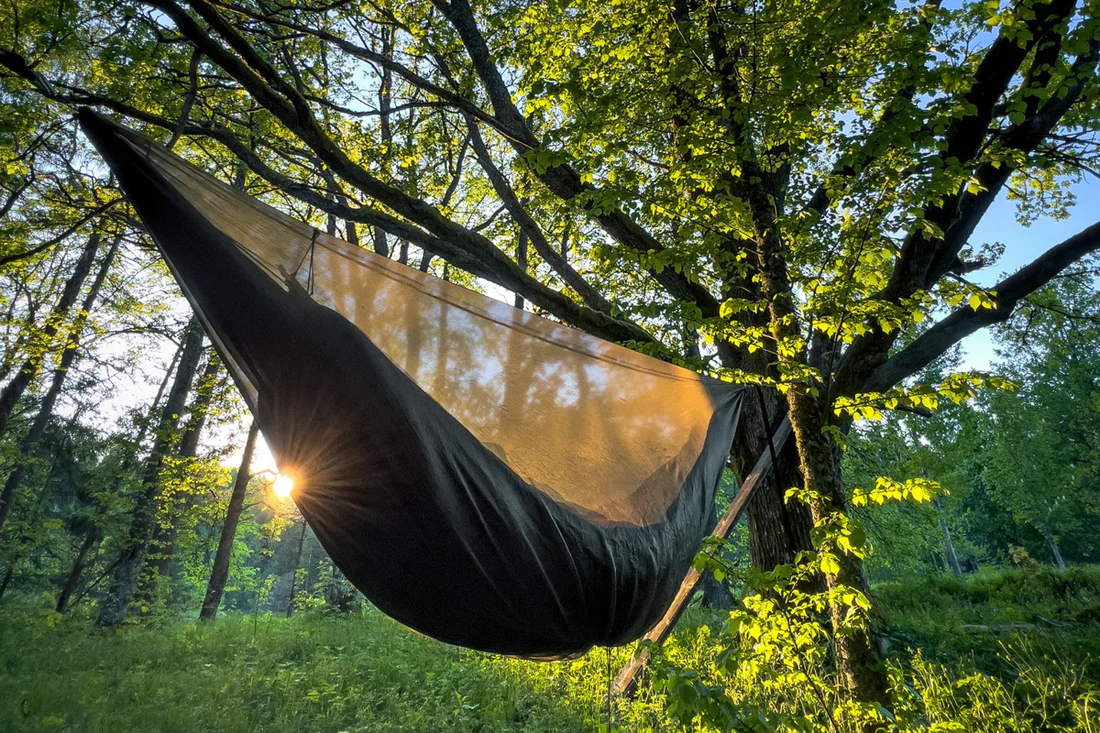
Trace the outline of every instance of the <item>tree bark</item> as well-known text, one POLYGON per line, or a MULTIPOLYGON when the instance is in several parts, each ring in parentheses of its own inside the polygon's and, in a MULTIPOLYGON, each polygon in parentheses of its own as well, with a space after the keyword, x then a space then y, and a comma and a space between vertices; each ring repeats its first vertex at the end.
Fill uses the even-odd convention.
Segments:
POLYGON ((228 576, 233 547, 249 481, 251 477, 250 470, 255 443, 259 431, 257 422, 253 420, 246 441, 242 458, 234 484, 206 592, 199 620, 215 620, 228 576))
MULTIPOLYGON (((787 407, 774 391, 764 392, 754 387, 755 398, 748 396, 743 405, 731 457, 739 476, 743 476, 760 454, 767 450, 776 453, 773 471, 754 494, 747 510, 750 556, 754 567, 762 571, 770 571, 780 565, 791 564, 798 553, 811 548, 810 531, 814 524, 809 508, 800 502, 786 503, 783 497, 789 488, 804 486, 796 441, 788 440, 783 446, 769 446, 770 435, 787 407)), ((724 366, 764 374, 773 370, 766 359, 743 352, 735 352, 730 346, 719 346, 719 352, 724 366)), ((768 321, 753 314, 743 314, 748 325, 766 326, 768 321)), ((752 283, 740 282, 729 287, 731 293, 739 287, 748 287, 752 283)))
POLYGON ((57 600, 56 609, 57 613, 64 613, 67 609, 70 598, 78 586, 86 564, 88 555, 91 550, 99 540, 101 535, 99 528, 92 524, 87 531, 83 542, 74 561, 72 568, 57 600))
POLYGON ((101 608, 98 624, 110 627, 117 626, 125 619, 131 601, 135 593, 154 527, 156 516, 156 501, 160 485, 159 473, 173 441, 179 418, 196 371, 201 353, 202 333, 197 318, 193 317, 186 328, 181 346, 181 354, 174 381, 160 416, 153 446, 143 471, 141 487, 133 513, 129 536, 125 541, 120 559, 113 573, 111 589, 101 608))
POLYGON ((81 308, 71 328, 50 385, 41 402, 38 411, 30 429, 20 445, 18 462, 7 478, 0 497, 0 534, 13 505, 35 450, 48 424, 70 368, 76 357, 80 340, 90 312, 96 300, 117 253, 121 237, 116 237, 104 257, 90 288, 81 304, 81 308))
MULTIPOLYGON (((839 447, 823 429, 828 425, 827 417, 818 399, 809 394, 805 388, 797 387, 788 392, 791 422, 799 452, 806 489, 816 497, 809 503, 814 522, 824 522, 833 511, 845 512, 846 506, 841 469, 841 455, 839 447)), ((871 640, 870 631, 848 633, 844 632, 846 608, 837 603, 830 603, 830 611, 838 670, 852 699, 862 702, 883 702, 887 700, 887 679, 881 667, 878 653, 871 640)), ((837 551, 838 573, 825 573, 826 589, 831 592, 842 586, 853 588, 870 597, 869 585, 858 558, 837 551)))
POLYGON ((802 486, 797 447, 794 441, 788 441, 777 456, 776 467, 764 486, 755 494, 748 508, 748 519, 750 555, 754 566, 760 570, 769 571, 780 565, 793 563, 797 553, 811 548, 810 533, 813 523, 809 508, 799 502, 788 503, 783 499, 787 489, 802 486))

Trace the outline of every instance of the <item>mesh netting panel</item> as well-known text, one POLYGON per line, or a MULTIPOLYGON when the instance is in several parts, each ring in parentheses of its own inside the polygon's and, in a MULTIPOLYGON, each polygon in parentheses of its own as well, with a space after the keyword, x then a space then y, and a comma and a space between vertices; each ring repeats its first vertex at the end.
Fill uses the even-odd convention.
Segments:
POLYGON ((708 423, 714 411, 707 380, 697 374, 595 338, 418 271, 318 231, 209 178, 164 150, 130 140, 210 222, 223 231, 276 281, 283 282, 282 271, 294 274, 315 300, 349 319, 390 359, 528 483, 592 521, 604 524, 647 525, 660 522, 703 449, 708 423))

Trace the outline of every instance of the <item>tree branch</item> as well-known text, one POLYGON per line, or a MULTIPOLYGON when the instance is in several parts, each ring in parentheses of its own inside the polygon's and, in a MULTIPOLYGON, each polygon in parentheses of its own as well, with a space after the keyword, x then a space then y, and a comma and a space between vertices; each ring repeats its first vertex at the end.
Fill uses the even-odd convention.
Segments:
MULTIPOLYGON (((516 151, 522 154, 539 147, 539 143, 511 99, 511 94, 492 59, 487 45, 479 29, 471 7, 466 0, 433 0, 433 4, 441 11, 458 33, 476 72, 491 100, 495 116, 507 129, 506 138, 516 151)), ((620 243, 643 254, 664 251, 666 247, 622 210, 617 208, 610 211, 592 215, 607 234, 620 243)), ((707 288, 669 267, 659 271, 647 270, 673 298, 695 303, 705 318, 718 316, 720 303, 707 288)), ((559 198, 568 201, 598 191, 593 185, 584 183, 574 168, 565 162, 540 171, 529 167, 535 177, 559 198)))
POLYGON ((536 251, 562 278, 564 282, 575 290, 589 307, 602 312, 610 313, 611 305, 598 290, 589 284, 547 241, 541 229, 527 211, 501 172, 493 162, 483 139, 473 119, 468 117, 467 121, 471 143, 480 164, 490 181, 495 191, 516 223, 532 243, 536 251))
MULTIPOLYGON (((164 12, 196 47, 233 77, 261 104, 271 112, 337 174, 363 192, 417 225, 413 226, 376 210, 344 208, 306 187, 276 174, 230 135, 221 135, 221 141, 252 168, 274 184, 276 179, 304 201, 343 218, 376 225, 449 260, 476 275, 485 277, 513 291, 522 292, 533 303, 571 324, 611 340, 624 341, 633 340, 652 341, 653 337, 638 326, 589 309, 542 285, 521 270, 489 240, 444 217, 436 208, 384 183, 354 163, 324 132, 308 107, 308 101, 290 85, 278 78, 275 70, 250 49, 243 61, 213 39, 193 18, 170 0, 142 0, 148 5, 164 12), (289 102, 264 80, 273 78, 279 90, 294 101, 289 102), (251 69, 253 64, 262 70, 263 78, 251 69), (267 176, 256 168, 267 168, 267 176)), ((247 41, 203 0, 188 1, 233 48, 248 47, 247 41)))
POLYGON ((960 308, 936 324, 877 369, 865 387, 867 391, 877 392, 885 390, 928 365, 963 338, 984 327, 1007 320, 1018 303, 1056 277, 1063 269, 1082 258, 1100 249, 1100 223, 1097 223, 1052 248, 1016 273, 1004 279, 994 287, 996 308, 974 310, 967 306, 960 308))
POLYGON ((45 241, 26 250, 0 257, 0 269, 12 263, 32 257, 59 243, 74 233, 84 224, 103 213, 123 199, 114 199, 91 210, 59 234, 45 241))
MULTIPOLYGON (((944 230, 943 238, 938 239, 927 232, 923 225, 913 228, 903 242, 889 281, 878 297, 887 302, 898 303, 918 290, 930 288, 953 264, 955 256, 947 257, 947 252, 957 253, 982 217, 1011 171, 1000 170, 990 162, 979 166, 979 172, 989 176, 988 185, 977 194, 968 194, 965 183, 958 193, 926 206, 922 218, 944 230)), ((1055 0, 1035 5, 1035 16, 1026 24, 1033 37, 1024 46, 1002 31, 983 57, 975 74, 975 81, 964 98, 973 113, 954 121, 946 134, 946 148, 939 158, 946 165, 963 166, 969 171, 987 136, 997 103, 1007 90, 1020 66, 1032 49, 1073 12, 1074 0, 1055 0)), ((898 330, 888 334, 876 328, 868 334, 857 338, 841 359, 832 386, 834 393, 845 394, 864 387, 860 384, 886 362, 888 351, 899 335, 898 330)), ((1076 94, 1062 106, 1050 107, 1051 117, 1040 114, 1024 123, 1037 125, 1029 134, 1036 135, 1032 147, 1038 144, 1076 99, 1076 94)))

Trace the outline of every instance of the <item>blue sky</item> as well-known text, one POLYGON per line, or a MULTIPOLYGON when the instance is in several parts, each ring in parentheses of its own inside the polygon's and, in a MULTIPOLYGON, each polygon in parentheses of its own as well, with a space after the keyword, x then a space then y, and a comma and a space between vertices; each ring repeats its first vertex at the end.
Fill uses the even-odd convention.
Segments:
MULTIPOLYGON (((982 286, 991 287, 1004 275, 1015 271, 1030 262, 1052 246, 1061 242, 1100 220, 1100 181, 1088 177, 1071 188, 1077 199, 1068 219, 1058 221, 1048 218, 1039 219, 1026 228, 1016 220, 1016 204, 1006 200, 1005 192, 997 199, 975 231, 970 241, 976 246, 986 243, 1001 242, 1006 246, 1002 260, 994 266, 972 274, 971 279, 982 286)), ((981 330, 963 341, 964 357, 963 368, 988 369, 996 355, 989 330, 981 330)))

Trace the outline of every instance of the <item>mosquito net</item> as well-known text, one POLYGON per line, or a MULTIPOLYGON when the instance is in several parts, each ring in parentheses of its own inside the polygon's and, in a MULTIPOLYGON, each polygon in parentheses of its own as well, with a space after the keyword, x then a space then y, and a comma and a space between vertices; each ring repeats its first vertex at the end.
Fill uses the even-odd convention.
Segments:
POLYGON ((379 607, 414 628, 454 643, 508 653, 547 656, 576 653, 596 643, 621 643, 639 635, 662 614, 704 535, 740 406, 740 389, 593 337, 410 268, 319 231, 227 186, 145 138, 85 111, 80 122, 115 172, 243 391, 283 471, 298 475, 294 499, 339 567, 379 607))

